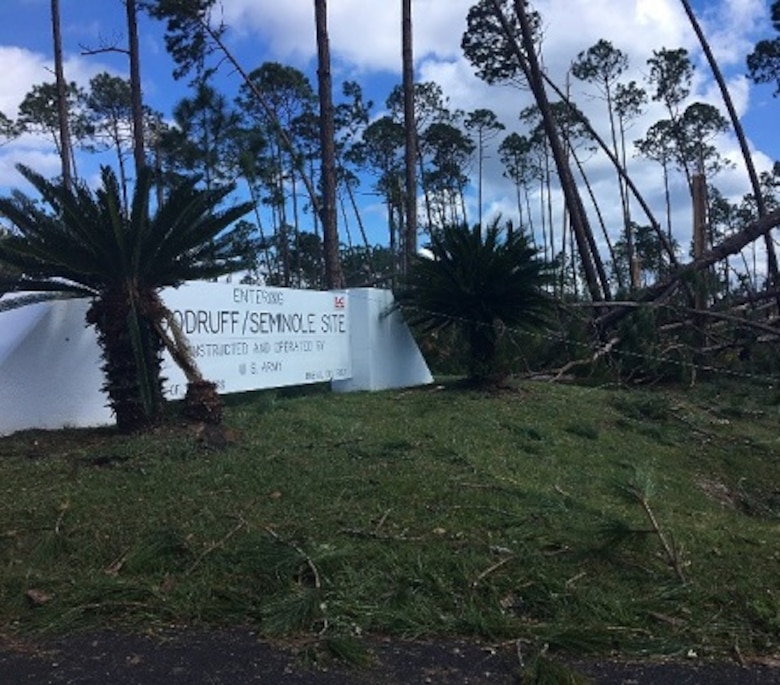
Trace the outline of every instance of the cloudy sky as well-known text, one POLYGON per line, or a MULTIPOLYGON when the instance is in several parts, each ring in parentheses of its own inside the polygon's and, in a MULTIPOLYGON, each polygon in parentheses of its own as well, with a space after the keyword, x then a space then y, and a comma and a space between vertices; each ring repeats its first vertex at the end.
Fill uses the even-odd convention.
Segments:
MULTIPOLYGON (((720 98, 678 0, 538 0, 534 5, 544 17, 544 62, 552 78, 562 85, 565 73, 578 53, 605 37, 629 57, 631 67, 625 78, 643 82, 647 69, 646 61, 654 49, 686 47, 696 64, 693 98, 721 107, 720 98)), ((773 99, 771 86, 753 87, 745 77, 745 56, 759 38, 772 36, 768 0, 694 0, 693 4, 728 78, 730 90, 751 142, 759 169, 768 169, 780 153, 776 123, 780 101, 773 99)), ((416 80, 438 82, 454 108, 468 111, 487 106, 494 110, 509 131, 519 127, 517 114, 530 103, 528 94, 510 87, 488 86, 478 80, 459 49, 467 12, 474 0, 413 0, 416 80)), ((400 0, 328 0, 329 21, 335 85, 346 79, 359 80, 379 116, 387 93, 400 79, 400 0)), ((312 0, 223 0, 224 22, 230 27, 229 44, 247 71, 269 60, 284 62, 307 72, 314 82, 315 36, 312 0)), ((24 95, 35 84, 52 80, 50 0, 1 0, 0 5, 0 111, 13 118, 24 95)), ((126 35, 122 0, 60 0, 67 78, 86 86, 88 79, 102 70, 125 76, 128 68, 119 54, 83 56, 83 49, 122 43, 126 35)), ((142 67, 145 101, 154 108, 170 115, 173 104, 186 93, 185 84, 172 81, 172 64, 165 51, 160 26, 146 19, 141 21, 142 67)), ((0 193, 23 184, 13 165, 20 160, 47 175, 58 173, 58 161, 48 141, 28 137, 0 145, 0 193)), ((514 189, 502 178, 496 154, 492 153, 485 182, 485 211, 512 215, 515 204, 514 189)), ((633 159, 630 172, 660 217, 663 212, 660 168, 633 159)), ((721 176, 718 184, 727 195, 736 198, 749 190, 733 136, 725 136, 719 143, 725 154, 737 161, 737 168, 721 176)), ((596 122, 605 121, 599 100, 586 97, 586 86, 574 81, 571 94, 596 122)), ((386 242, 381 222, 383 214, 367 183, 363 190, 368 213, 374 218, 372 239, 386 242)), ((642 136, 648 125, 664 116, 660 109, 651 107, 629 134, 633 140, 642 136)), ((599 159, 589 162, 592 177, 606 187, 614 176, 599 159)), ((239 86, 239 77, 225 67, 220 72, 222 88, 231 96, 239 86)), ((678 210, 682 226, 689 211, 682 193, 678 210)), ((477 216, 474 197, 470 201, 471 219, 477 216)))

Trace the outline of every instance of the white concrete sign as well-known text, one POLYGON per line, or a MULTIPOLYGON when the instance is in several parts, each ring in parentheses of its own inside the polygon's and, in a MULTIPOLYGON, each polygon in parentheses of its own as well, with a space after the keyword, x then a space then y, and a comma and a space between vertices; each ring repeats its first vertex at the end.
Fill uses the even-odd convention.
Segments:
MULTIPOLYGON (((432 376, 399 310, 394 309, 392 292, 367 288, 344 291, 304 291, 225 283, 192 283, 160 293, 188 338, 204 378, 216 382, 223 393, 329 381, 336 392, 379 390, 432 383, 432 376)), ((0 436, 22 429, 94 426, 110 424, 113 420, 103 388, 102 361, 94 329, 84 323, 89 300, 65 300, 31 305, 0 313, 0 436)), ((183 397, 187 386, 181 370, 166 359, 163 374, 167 379, 166 391, 171 398, 183 397)))
MULTIPOLYGON (((349 300, 345 292, 322 292, 226 283, 190 283, 176 289, 166 289, 160 294, 189 342, 199 369, 204 377, 217 383, 219 391, 226 393, 348 379, 351 375, 349 300)), ((166 394, 171 398, 184 397, 187 382, 182 372, 168 358, 162 374, 167 377, 166 394)))

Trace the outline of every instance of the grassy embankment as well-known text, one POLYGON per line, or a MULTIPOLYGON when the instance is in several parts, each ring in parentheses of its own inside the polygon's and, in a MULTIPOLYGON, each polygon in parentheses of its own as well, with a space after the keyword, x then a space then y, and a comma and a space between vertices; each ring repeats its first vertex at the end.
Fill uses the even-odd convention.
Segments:
POLYGON ((491 394, 445 387, 355 395, 264 393, 230 398, 226 421, 235 439, 219 449, 176 420, 153 435, 122 438, 110 430, 26 432, 0 439, 0 633, 27 635, 112 625, 142 630, 164 625, 255 625, 261 634, 303 637, 337 646, 365 634, 386 634, 409 637, 474 636, 497 642, 517 639, 579 653, 683 654, 778 653, 780 641, 780 440, 776 391, 748 386, 702 385, 686 390, 623 391, 524 382, 514 391, 491 394))

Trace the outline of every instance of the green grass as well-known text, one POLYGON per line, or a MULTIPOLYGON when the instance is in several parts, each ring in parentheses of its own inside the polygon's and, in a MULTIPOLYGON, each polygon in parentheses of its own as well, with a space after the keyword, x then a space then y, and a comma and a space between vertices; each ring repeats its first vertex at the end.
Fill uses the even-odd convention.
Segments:
POLYGON ((780 641, 780 463, 779 410, 771 391, 757 387, 702 385, 686 390, 622 391, 527 382, 511 392, 489 393, 444 387, 366 394, 266 392, 228 398, 226 422, 234 438, 225 449, 210 448, 193 428, 174 420, 154 434, 126 438, 106 429, 24 432, 0 439, 0 633, 21 635, 57 633, 109 625, 144 630, 163 625, 251 625, 266 636, 311 637, 346 652, 363 635, 391 635, 415 638, 458 635, 498 641, 519 639, 576 653, 683 654, 722 656, 737 646, 743 654, 777 652, 780 641), (625 494, 641 492, 685 574, 681 582, 638 499, 625 494))

